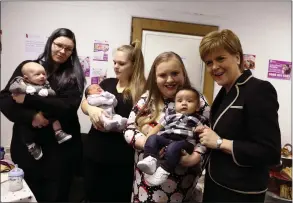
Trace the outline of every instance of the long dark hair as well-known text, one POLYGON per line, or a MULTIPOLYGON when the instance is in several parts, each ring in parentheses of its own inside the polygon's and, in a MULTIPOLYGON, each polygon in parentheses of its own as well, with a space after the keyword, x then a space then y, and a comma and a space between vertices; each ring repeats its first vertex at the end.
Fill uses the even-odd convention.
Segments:
POLYGON ((41 62, 41 63, 45 68, 49 77, 55 78, 58 82, 58 89, 62 89, 63 87, 77 83, 79 91, 82 95, 84 89, 85 83, 85 78, 80 62, 78 58, 76 46, 76 41, 74 33, 70 30, 66 28, 60 28, 53 31, 53 32, 48 39, 45 46, 44 52, 39 56, 37 60, 41 62), (62 36, 70 39, 73 41, 74 45, 71 56, 64 63, 59 66, 57 70, 54 70, 55 64, 52 57, 52 44, 55 39, 62 36))

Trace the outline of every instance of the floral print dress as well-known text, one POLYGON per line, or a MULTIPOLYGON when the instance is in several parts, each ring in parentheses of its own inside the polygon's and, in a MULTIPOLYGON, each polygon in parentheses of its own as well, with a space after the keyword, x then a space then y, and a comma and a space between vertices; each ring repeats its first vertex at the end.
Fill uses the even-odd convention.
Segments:
MULTIPOLYGON (((192 195, 193 189, 193 184, 196 179, 200 177, 200 172, 198 171, 198 167, 190 167, 188 168, 178 165, 174 173, 171 173, 166 181, 162 184, 158 186, 152 186, 148 185, 144 179, 148 175, 142 172, 137 166, 138 161, 143 160, 143 150, 134 149, 136 150, 135 154, 134 177, 132 194, 131 198, 131 202, 135 203, 136 202, 144 203, 147 202, 178 202, 189 201, 192 195)), ((136 116, 138 112, 144 105, 148 97, 148 93, 145 93, 133 108, 130 114, 128 121, 127 127, 124 134, 126 141, 134 147, 135 140, 139 137, 145 135, 136 128, 135 121, 136 116)), ((164 113, 167 108, 175 108, 174 102, 170 101, 165 101, 164 106, 156 122, 151 123, 144 126, 143 132, 148 132, 148 130, 155 126, 160 119, 164 117, 164 113)), ((200 101, 201 111, 200 111, 203 116, 209 117, 209 110, 210 110, 205 98, 201 95, 200 101)))

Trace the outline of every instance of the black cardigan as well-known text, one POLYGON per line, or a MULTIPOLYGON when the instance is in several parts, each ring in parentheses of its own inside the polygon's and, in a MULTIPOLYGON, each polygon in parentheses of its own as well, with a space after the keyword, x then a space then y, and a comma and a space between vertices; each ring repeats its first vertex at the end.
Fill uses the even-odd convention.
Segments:
POLYGON ((56 96, 48 97, 43 97, 36 95, 26 95, 25 99, 23 104, 18 104, 13 100, 9 91, 9 85, 11 80, 17 76, 22 76, 21 71, 22 66, 29 61, 24 61, 17 67, 5 88, 0 92, 0 110, 10 121, 14 123, 13 128, 13 132, 11 144, 11 155, 14 162, 19 164, 22 167, 33 167, 43 162, 43 166, 49 170, 48 172, 53 175, 52 171, 57 170, 65 164, 71 164, 75 158, 78 163, 81 157, 82 147, 81 143, 80 126, 77 113, 82 97, 81 93, 79 92, 77 84, 67 86, 62 89, 58 88, 58 81, 51 77, 47 78, 52 88, 56 92, 56 96), (74 137, 70 140, 61 144, 57 143, 52 126, 50 124, 46 127, 37 130, 36 144, 37 143, 41 145, 44 155, 40 161, 36 161, 29 153, 22 139, 21 133, 19 126, 21 124, 32 126, 32 122, 34 115, 39 111, 48 113, 52 116, 60 121, 63 130, 74 137))
POLYGON ((211 158, 208 165, 208 173, 213 181, 219 185, 235 192, 246 193, 260 193, 265 192, 268 183, 269 171, 269 166, 278 164, 280 161, 281 139, 277 113, 279 106, 277 99, 277 94, 275 89, 269 82, 257 79, 252 76, 250 71, 246 70, 238 79, 227 95, 224 88, 221 89, 214 102, 211 108, 211 125, 214 131, 221 137, 229 140, 233 140, 233 147, 232 154, 228 154, 218 150, 212 150, 211 154, 211 158))

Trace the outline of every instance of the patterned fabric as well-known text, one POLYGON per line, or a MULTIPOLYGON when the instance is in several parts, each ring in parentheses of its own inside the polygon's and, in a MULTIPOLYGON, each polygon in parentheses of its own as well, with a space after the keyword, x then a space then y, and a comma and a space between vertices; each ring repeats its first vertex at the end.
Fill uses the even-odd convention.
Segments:
MULTIPOLYGON (((162 120, 160 123, 164 128, 159 132, 156 134, 163 136, 165 135, 172 134, 178 135, 178 140, 186 139, 193 144, 195 144, 197 140, 198 142, 198 137, 196 133, 193 132, 194 128, 198 125, 208 124, 208 118, 205 117, 197 114, 191 115, 188 116, 180 113, 176 113, 174 114, 167 115, 162 120)), ((167 112, 171 112, 168 109, 167 112)))
MULTIPOLYGON (((186 168, 180 165, 176 167, 175 172, 170 174, 166 182, 161 185, 157 186, 150 186, 146 183, 144 179, 145 174, 137 168, 137 162, 143 159, 143 151, 136 149, 135 156, 135 169, 132 195, 131 202, 139 202, 143 203, 148 202, 176 202, 191 201, 193 192, 193 183, 198 179, 201 174, 202 166, 205 160, 204 158, 199 168, 198 166, 186 168)), ((146 101, 149 93, 145 93, 138 102, 133 108, 130 114, 128 121, 127 127, 124 134, 126 141, 134 147, 135 141, 138 137, 144 136, 148 131, 158 124, 159 121, 165 116, 165 112, 167 108, 174 109, 175 106, 173 101, 166 101, 157 120, 152 123, 145 125, 142 129, 143 132, 140 132, 137 128, 135 124, 135 119, 138 112, 142 108, 146 101)), ((209 107, 204 97, 201 95, 200 103, 201 105, 200 114, 206 117, 209 117, 209 107)), ((150 110, 145 110, 144 115, 150 115, 150 110)))

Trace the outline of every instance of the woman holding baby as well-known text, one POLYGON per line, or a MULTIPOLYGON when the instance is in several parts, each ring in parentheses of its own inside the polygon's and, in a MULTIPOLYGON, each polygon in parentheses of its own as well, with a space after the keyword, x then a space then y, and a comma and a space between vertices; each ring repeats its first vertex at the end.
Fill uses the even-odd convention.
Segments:
MULTIPOLYGON (((140 99, 134 106, 130 114, 127 127, 124 135, 127 142, 135 148, 135 170, 132 195, 131 202, 175 202, 190 201, 193 187, 193 183, 201 174, 195 166, 203 160, 205 160, 205 156, 197 151, 195 146, 192 152, 181 157, 181 159, 174 171, 169 173, 167 179, 162 183, 158 185, 150 184, 150 176, 142 172, 136 164, 144 158, 143 149, 146 143, 147 135, 159 122, 164 116, 167 109, 175 109, 174 99, 177 92, 180 87, 190 87, 191 85, 185 68, 180 56, 172 52, 165 52, 156 57, 150 71, 143 94, 140 99)), ((199 114, 208 117, 209 113, 209 108, 207 103, 202 95, 200 95, 200 107, 198 111, 199 114)))
POLYGON ((130 45, 122 45, 116 51, 113 57, 116 78, 109 78, 104 80, 98 85, 91 85, 85 90, 86 98, 82 103, 81 107, 84 113, 89 116, 92 123, 92 126, 88 134, 88 138, 84 144, 85 180, 85 191, 87 201, 94 202, 129 202, 131 193, 133 176, 133 163, 134 151, 125 141, 122 132, 127 122, 120 122, 127 119, 134 103, 136 103, 141 95, 145 83, 144 70, 144 61, 141 49, 140 42, 135 42, 130 45), (115 121, 118 121, 119 127, 115 127, 115 121))
POLYGON ((77 56, 76 41, 75 34, 70 30, 65 28, 61 28, 54 31, 47 40, 44 51, 37 60, 31 61, 24 61, 17 67, 5 88, 0 93, 1 100, 0 105, 1 111, 8 119, 14 123, 11 145, 11 154, 13 162, 19 165, 24 171, 25 175, 24 177, 30 188, 34 194, 38 202, 67 202, 71 183, 73 176, 81 160, 82 154, 80 128, 77 112, 81 101, 84 88, 85 80, 82 69, 77 56), (42 73, 42 79, 46 75, 47 79, 56 95, 51 97, 44 97, 39 95, 23 94, 15 94, 11 95, 9 88, 11 81, 18 76, 23 76, 22 69, 29 62, 36 62, 42 65, 47 73, 42 73), (36 134, 34 142, 41 147, 43 155, 35 160, 23 139, 23 132, 20 127, 24 125, 33 127, 36 134), (46 116, 43 112, 47 112, 60 122, 63 131, 71 135, 70 139, 60 145, 56 138, 50 118, 46 116))

